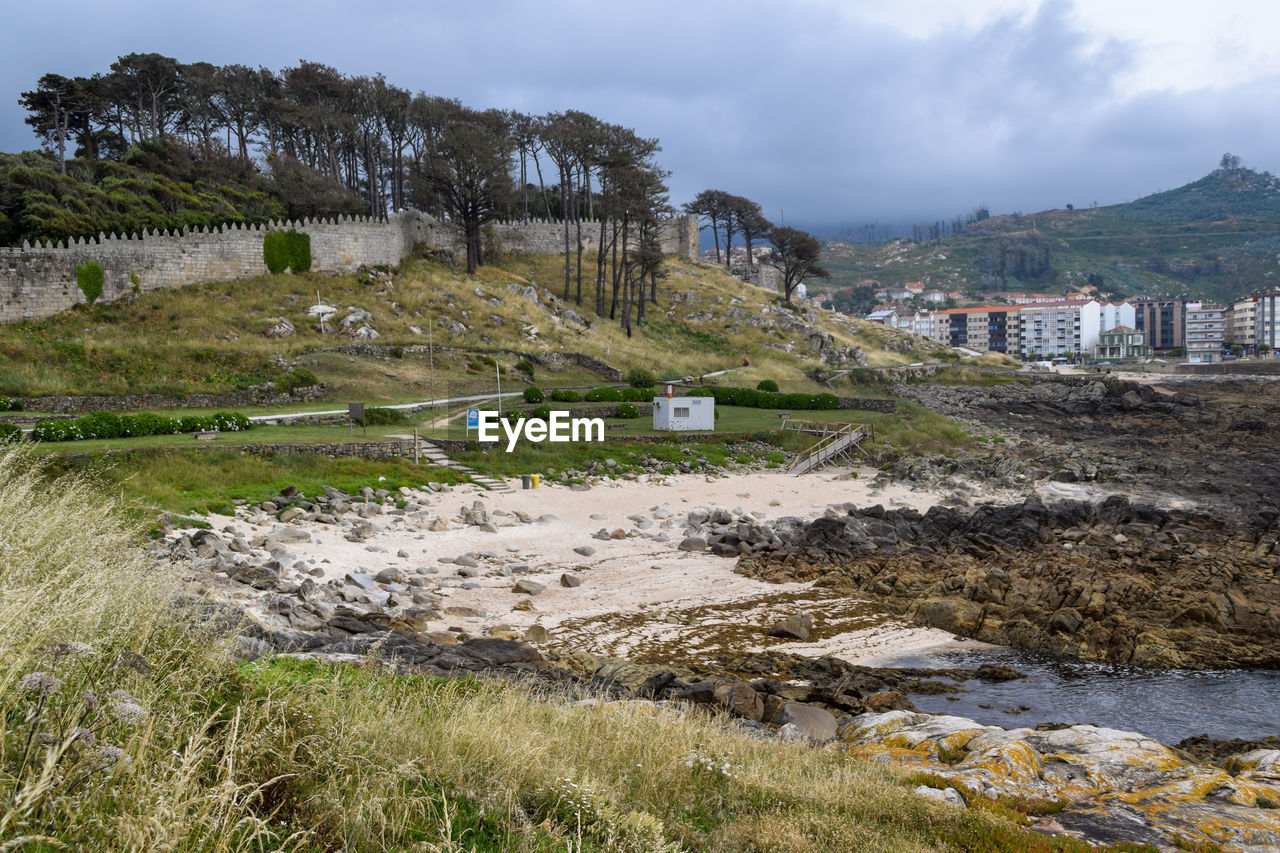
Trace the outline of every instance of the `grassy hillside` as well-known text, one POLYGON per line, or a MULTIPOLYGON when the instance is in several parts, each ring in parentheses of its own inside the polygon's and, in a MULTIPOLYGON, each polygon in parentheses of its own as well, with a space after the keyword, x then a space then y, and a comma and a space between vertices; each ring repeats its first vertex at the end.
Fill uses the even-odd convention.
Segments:
MULTIPOLYGON (((470 277, 460 268, 427 256, 409 258, 400 269, 384 274, 271 276, 149 293, 122 302, 75 309, 44 321, 0 326, 0 395, 222 392, 277 379, 296 365, 311 369, 328 387, 330 400, 362 399, 371 403, 417 401, 435 395, 493 391, 495 359, 516 388, 530 379, 523 353, 582 352, 623 370, 640 366, 656 374, 693 375, 739 366, 745 357, 752 363, 736 380, 751 383, 771 377, 790 390, 814 390, 804 371, 821 366, 815 351, 795 332, 758 328, 743 318, 780 317, 777 297, 705 265, 671 262, 656 305, 629 339, 614 321, 595 317, 591 308, 560 304, 544 288, 563 292, 563 262, 555 257, 515 258, 470 277), (373 344, 392 348, 372 356, 331 351, 358 342, 337 326, 356 308, 370 314, 365 323, 381 335, 373 344), (340 310, 323 328, 308 311, 318 300, 340 310), (426 344, 430 339, 437 349, 434 375, 427 354, 405 353, 395 347, 426 344), (271 337, 267 332, 283 318, 297 329, 288 337, 271 337), (571 307, 590 324, 586 327, 562 312, 571 307)), ((931 352, 901 353, 882 349, 894 332, 820 311, 811 317, 840 346, 858 345, 866 349, 873 365, 899 364, 926 359, 931 352)), ((534 368, 534 380, 547 385, 598 385, 600 377, 580 367, 534 368)))
POLYGON ((1188 185, 1119 205, 1086 209, 1062 209, 991 217, 939 242, 919 244, 903 240, 874 244, 830 243, 827 248, 837 287, 848 287, 870 278, 885 286, 920 280, 931 287, 968 292, 999 290, 998 255, 1002 247, 1012 255, 1033 246, 1047 247, 1050 269, 1023 276, 1008 274, 1005 287, 1010 290, 1062 293, 1093 286, 1105 295, 1190 294, 1221 301, 1280 284, 1280 183, 1273 175, 1244 169, 1220 169, 1188 185))

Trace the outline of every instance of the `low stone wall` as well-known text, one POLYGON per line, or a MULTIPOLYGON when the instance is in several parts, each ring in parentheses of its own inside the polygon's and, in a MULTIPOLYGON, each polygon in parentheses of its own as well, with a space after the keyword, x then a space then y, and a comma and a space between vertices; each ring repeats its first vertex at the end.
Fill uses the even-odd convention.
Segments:
POLYGON ((839 397, 839 410, 857 410, 891 414, 897 412, 897 400, 880 398, 855 398, 839 397))
MULTIPOLYGON (((333 458, 342 457, 351 457, 375 460, 398 458, 412 458, 414 454, 414 442, 410 440, 373 440, 367 441, 297 444, 268 444, 234 445, 235 449, 258 455, 282 455, 297 454, 320 455, 333 458)), ((422 452, 429 446, 424 440, 420 445, 422 452)), ((229 444, 227 448, 234 447, 229 444)))
POLYGON ((1203 364, 1176 364, 1173 372, 1178 374, 1201 375, 1280 375, 1280 359, 1270 359, 1252 360, 1242 362, 1238 361, 1203 364))
POLYGON ((157 394, 109 396, 58 396, 19 398, 25 412, 56 414, 82 414, 100 411, 144 411, 162 409, 231 408, 249 406, 285 405, 312 401, 323 396, 326 389, 321 385, 297 389, 291 393, 279 393, 270 383, 248 389, 220 394, 163 395, 157 394))

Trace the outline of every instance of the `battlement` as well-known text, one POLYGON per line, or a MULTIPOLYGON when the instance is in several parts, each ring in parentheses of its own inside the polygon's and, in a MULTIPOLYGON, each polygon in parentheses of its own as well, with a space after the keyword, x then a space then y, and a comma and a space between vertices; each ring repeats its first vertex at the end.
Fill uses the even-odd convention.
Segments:
MULTIPOLYGON (((109 302, 130 295, 210 281, 240 279, 268 274, 261 249, 265 233, 293 229, 311 236, 312 270, 333 273, 353 272, 363 265, 398 265, 418 243, 463 250, 460 234, 454 226, 417 211, 404 211, 388 217, 350 216, 274 221, 250 225, 240 223, 125 234, 107 234, 64 241, 26 243, 19 247, 0 247, 0 322, 44 319, 86 301, 75 280, 75 266, 92 261, 102 265, 105 279, 100 301, 109 302)), ((493 235, 501 251, 510 253, 556 253, 564 250, 564 224, 557 221, 493 222, 493 235)), ((697 257, 698 227, 695 217, 679 217, 663 225, 662 240, 664 250, 690 260, 697 257)), ((583 248, 593 251, 599 236, 599 223, 583 222, 583 248)), ((576 226, 570 224, 570 237, 576 248, 576 226)))

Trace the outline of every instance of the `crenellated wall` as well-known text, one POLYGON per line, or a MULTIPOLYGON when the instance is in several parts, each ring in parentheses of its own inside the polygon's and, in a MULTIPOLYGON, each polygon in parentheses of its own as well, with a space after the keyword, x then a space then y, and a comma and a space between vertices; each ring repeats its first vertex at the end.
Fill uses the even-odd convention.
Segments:
MULTIPOLYGON (((107 235, 55 244, 0 248, 0 322, 43 319, 86 301, 75 280, 75 265, 92 260, 104 269, 104 285, 100 301, 109 302, 130 294, 211 281, 249 278, 267 273, 262 250, 263 236, 270 231, 293 229, 310 234, 314 271, 334 273, 352 272, 362 265, 398 265, 417 243, 463 250, 455 227, 416 211, 405 211, 382 220, 368 217, 270 222, 254 226, 236 225, 134 235, 107 235)), ((564 250, 562 223, 537 221, 521 223, 494 223, 494 232, 503 251, 512 253, 553 253, 564 250)), ((690 260, 696 258, 698 241, 697 221, 691 216, 671 220, 663 229, 663 250, 690 260)), ((586 249, 593 250, 599 230, 584 223, 583 236, 586 249)))

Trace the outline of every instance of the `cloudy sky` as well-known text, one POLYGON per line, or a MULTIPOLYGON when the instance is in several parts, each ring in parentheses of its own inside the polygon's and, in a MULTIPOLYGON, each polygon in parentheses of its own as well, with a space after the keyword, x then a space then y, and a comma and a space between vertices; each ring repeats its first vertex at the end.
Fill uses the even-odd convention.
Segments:
POLYGON ((945 218, 984 202, 995 212, 1115 203, 1179 185, 1207 173, 1228 150, 1258 170, 1280 170, 1280 49, 1280 3, 1263 0, 913 0, 901 3, 812 0, 656 0, 618 4, 581 0, 340 3, 333 0, 199 3, 67 0, 52 11, 33 4, 6 4, 0 57, 0 150, 35 147, 15 99, 46 71, 72 76, 104 71, 121 53, 160 52, 182 60, 283 67, 305 57, 356 75, 381 72, 402 88, 461 98, 465 103, 540 112, 574 107, 662 140, 674 201, 681 202, 708 186, 756 198, 771 217, 818 227, 945 218))

